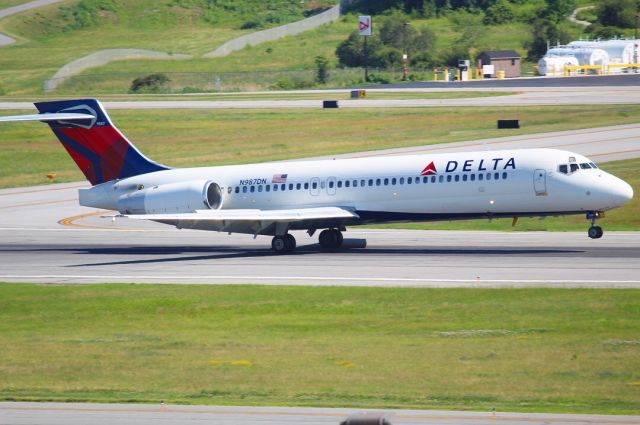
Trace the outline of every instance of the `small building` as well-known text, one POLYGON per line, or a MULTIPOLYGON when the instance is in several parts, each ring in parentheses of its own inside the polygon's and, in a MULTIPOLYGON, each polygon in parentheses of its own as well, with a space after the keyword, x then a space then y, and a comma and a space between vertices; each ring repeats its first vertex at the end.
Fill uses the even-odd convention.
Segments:
POLYGON ((515 50, 501 50, 499 51, 484 51, 479 54, 477 58, 477 68, 482 70, 484 65, 493 65, 493 71, 489 76, 496 78, 499 71, 504 71, 506 78, 521 77, 521 57, 515 50))

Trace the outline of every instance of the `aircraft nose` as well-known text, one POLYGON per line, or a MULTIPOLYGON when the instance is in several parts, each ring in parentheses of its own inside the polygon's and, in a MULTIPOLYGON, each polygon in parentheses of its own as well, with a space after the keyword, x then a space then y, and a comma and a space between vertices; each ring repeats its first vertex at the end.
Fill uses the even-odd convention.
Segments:
POLYGON ((633 198, 634 192, 632 187, 626 182, 620 179, 616 178, 611 186, 610 191, 613 198, 613 201, 616 206, 621 206, 626 204, 633 198))

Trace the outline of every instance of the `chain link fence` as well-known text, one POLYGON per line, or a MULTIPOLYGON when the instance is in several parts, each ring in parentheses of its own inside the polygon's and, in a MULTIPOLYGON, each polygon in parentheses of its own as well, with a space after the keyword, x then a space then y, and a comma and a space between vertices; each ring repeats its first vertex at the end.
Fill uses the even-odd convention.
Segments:
MULTIPOLYGON (((317 71, 312 69, 306 70, 261 71, 249 72, 223 73, 210 72, 124 73, 94 74, 79 75, 66 79, 58 85, 55 79, 45 80, 44 87, 56 86, 55 93, 62 94, 92 93, 99 94, 116 94, 133 93, 132 84, 134 80, 154 74, 161 74, 167 77, 162 85, 145 87, 135 93, 164 93, 168 94, 206 92, 235 92, 302 89, 352 86, 364 83, 364 68, 345 68, 343 69, 329 69, 324 83, 317 82, 317 71)), ((383 69, 369 68, 370 82, 383 84, 398 81, 402 78, 402 69, 383 69)), ((431 79, 432 70, 419 69, 411 71, 410 78, 417 80, 431 79)))

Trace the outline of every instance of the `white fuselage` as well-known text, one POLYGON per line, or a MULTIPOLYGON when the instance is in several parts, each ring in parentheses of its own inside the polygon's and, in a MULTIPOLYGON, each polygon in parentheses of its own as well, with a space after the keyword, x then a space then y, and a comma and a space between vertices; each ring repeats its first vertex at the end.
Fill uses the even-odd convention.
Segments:
MULTIPOLYGON (((311 161, 279 162, 245 165, 165 170, 106 183, 81 191, 81 205, 119 210, 119 200, 137 191, 192 183, 196 187, 205 182, 215 182, 220 188, 221 202, 213 208, 228 209, 257 209, 264 210, 338 206, 355 211, 361 218, 360 222, 373 222, 419 220, 443 220, 484 217, 554 215, 608 210, 624 204, 634 195, 627 183, 598 168, 586 157, 571 152, 549 149, 525 149, 521 150, 434 154, 311 161)), ((160 204, 148 202, 147 213, 178 213, 206 209, 206 204, 173 202, 168 196, 160 204)))

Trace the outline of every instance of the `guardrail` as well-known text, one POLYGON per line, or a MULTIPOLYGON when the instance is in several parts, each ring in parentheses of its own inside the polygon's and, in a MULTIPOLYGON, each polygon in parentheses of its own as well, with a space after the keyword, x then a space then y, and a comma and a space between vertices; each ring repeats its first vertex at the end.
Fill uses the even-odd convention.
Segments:
POLYGON ((595 71, 595 75, 602 75, 602 65, 584 65, 576 66, 570 65, 572 66, 564 66, 563 71, 563 76, 571 76, 571 72, 575 72, 575 75, 580 75, 578 74, 586 75, 588 71, 595 71))

